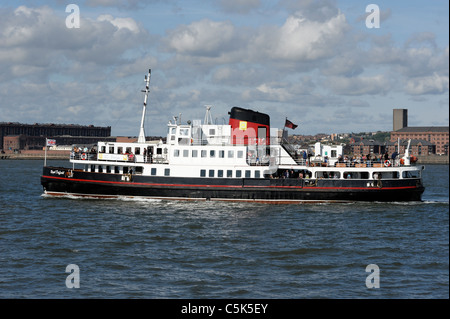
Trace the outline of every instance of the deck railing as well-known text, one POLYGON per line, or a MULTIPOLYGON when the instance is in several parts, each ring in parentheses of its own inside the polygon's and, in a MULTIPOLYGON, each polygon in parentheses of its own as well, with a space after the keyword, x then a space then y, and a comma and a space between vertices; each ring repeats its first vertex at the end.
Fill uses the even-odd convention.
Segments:
POLYGON ((405 165, 403 160, 395 159, 396 160, 392 160, 378 161, 372 161, 368 160, 354 161, 334 162, 333 164, 326 162, 318 162, 303 160, 305 166, 311 166, 332 167, 353 167, 357 168, 376 167, 394 167, 411 166, 416 164, 410 163, 409 165, 405 165))

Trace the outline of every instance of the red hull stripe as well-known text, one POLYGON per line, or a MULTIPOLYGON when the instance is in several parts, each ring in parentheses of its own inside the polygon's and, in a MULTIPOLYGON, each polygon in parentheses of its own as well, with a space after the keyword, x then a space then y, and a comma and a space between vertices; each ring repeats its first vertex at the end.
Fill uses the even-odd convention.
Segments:
MULTIPOLYGON (((53 179, 72 181, 94 183, 112 184, 131 185, 156 186, 181 187, 198 187, 209 188, 213 187, 220 188, 287 188, 306 189, 315 190, 313 189, 331 190, 335 189, 336 190, 340 189, 353 190, 359 190, 378 189, 375 187, 311 187, 287 186, 255 186, 251 185, 249 186, 227 185, 212 185, 190 184, 177 184, 155 183, 147 183, 127 182, 105 181, 93 180, 81 179, 67 178, 52 176, 43 176, 41 177, 53 179)), ((407 189, 414 189, 418 187, 414 186, 402 186, 400 187, 383 187, 382 190, 407 189)))

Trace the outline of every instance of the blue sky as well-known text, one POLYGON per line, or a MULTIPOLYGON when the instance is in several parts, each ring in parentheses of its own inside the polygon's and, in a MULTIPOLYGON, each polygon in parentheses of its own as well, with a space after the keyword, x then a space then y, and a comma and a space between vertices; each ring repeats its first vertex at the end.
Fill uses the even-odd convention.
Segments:
POLYGON ((449 126, 449 10, 447 1, 389 1, 277 0, 183 0, 87 0, 9 1, 0 2, 0 122, 88 124, 112 126, 112 135, 138 135, 143 97, 141 91, 148 68, 152 69, 151 89, 146 120, 146 135, 165 135, 167 121, 182 112, 182 121, 204 119, 205 105, 213 105, 212 116, 220 123, 228 120, 228 111, 235 105, 270 114, 272 126, 281 128, 286 116, 299 127, 289 133, 304 134, 385 131, 392 130, 392 109, 408 108, 410 126, 449 126), (71 2, 80 8, 80 28, 67 28, 65 8, 71 2), (372 3, 380 8, 380 28, 366 28, 366 6, 372 3))

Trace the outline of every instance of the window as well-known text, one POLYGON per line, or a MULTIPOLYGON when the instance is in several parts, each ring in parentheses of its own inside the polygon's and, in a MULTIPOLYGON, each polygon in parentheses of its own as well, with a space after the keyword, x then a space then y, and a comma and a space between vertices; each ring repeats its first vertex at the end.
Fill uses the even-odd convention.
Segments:
POLYGON ((218 170, 218 177, 223 177, 223 170, 218 170))
POLYGON ((196 150, 192 150, 192 157, 198 157, 198 151, 196 150))
POLYGON ((255 171, 255 178, 260 178, 260 171, 255 171))
POLYGON ((170 169, 166 168, 164 171, 164 176, 170 176, 170 169))
POLYGON ((154 176, 157 174, 157 169, 155 168, 151 168, 151 175, 154 176))
POLYGON ((239 178, 243 175, 242 174, 241 170, 236 170, 236 177, 239 178))
POLYGON ((209 132, 210 137, 211 136, 215 135, 215 129, 210 129, 209 132))
POLYGON ((118 147, 117 150, 117 154, 123 154, 123 148, 122 147, 118 147))
POLYGON ((219 158, 224 158, 225 156, 225 151, 223 150, 219 150, 219 158))
POLYGON ((114 171, 117 175, 119 172, 119 167, 117 166, 114 167, 114 171))
POLYGON ((209 177, 214 177, 214 170, 209 170, 209 177))
POLYGON ((175 149, 174 152, 174 157, 179 157, 180 151, 177 149, 175 149))
POLYGON ((207 170, 204 169, 200 170, 200 177, 206 177, 206 171, 207 170))
POLYGON ((402 175, 404 179, 405 178, 419 178, 420 176, 420 172, 418 171, 403 171, 402 175))
POLYGON ((234 158, 234 151, 233 150, 229 150, 228 153, 228 158, 234 158))
POLYGON ((140 155, 140 148, 136 147, 135 150, 135 155, 140 155))
POLYGON ((251 176, 251 171, 250 170, 246 170, 245 172, 245 176, 246 178, 250 178, 251 176))
POLYGON ((210 158, 214 158, 215 156, 215 150, 210 150, 210 158))
POLYGON ((227 170, 227 177, 230 178, 232 177, 232 170, 227 170))
POLYGON ((188 157, 189 155, 189 150, 183 150, 183 157, 188 157))
POLYGON ((114 153, 114 148, 115 147, 111 146, 109 148, 109 153, 112 154, 114 153))
POLYGON ((139 166, 137 167, 135 167, 135 173, 138 174, 142 174, 143 172, 143 167, 139 166))
POLYGON ((201 157, 203 158, 207 156, 207 151, 205 150, 201 150, 201 157))
POLYGON ((127 147, 126 149, 126 153, 130 154, 132 151, 131 147, 127 147))
POLYGON ((243 151, 241 150, 240 149, 237 153, 237 157, 239 158, 243 158, 243 151))

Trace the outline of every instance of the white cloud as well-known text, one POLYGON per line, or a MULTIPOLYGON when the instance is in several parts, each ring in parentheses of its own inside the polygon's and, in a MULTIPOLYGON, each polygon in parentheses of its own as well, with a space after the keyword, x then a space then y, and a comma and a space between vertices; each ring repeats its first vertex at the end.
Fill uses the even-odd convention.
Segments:
POLYGON ((183 25, 168 33, 167 44, 169 48, 179 54, 203 56, 210 57, 217 57, 231 50, 235 47, 233 43, 236 39, 235 28, 231 23, 226 21, 222 22, 218 22, 207 19, 201 19, 203 20, 193 22, 189 25, 183 25))
POLYGON ((133 19, 129 18, 114 18, 113 16, 109 15, 100 15, 97 19, 97 21, 107 21, 116 27, 118 30, 122 29, 126 29, 134 33, 138 33, 140 32, 139 28, 137 24, 133 19))
POLYGON ((143 29, 132 18, 115 18, 110 15, 102 15, 96 20, 86 18, 81 20, 81 27, 77 29, 70 29, 65 26, 65 19, 48 7, 30 8, 21 6, 12 12, 4 11, 0 12, 0 68, 3 72, 0 76, 0 81, 23 76, 35 76, 41 80, 46 78, 53 74, 63 73, 68 74, 74 71, 81 72, 88 78, 90 73, 98 75, 98 66, 104 69, 104 65, 119 64, 125 59, 124 54, 131 49, 136 49, 147 43, 148 33, 143 29))
POLYGON ((366 77, 361 76, 359 77, 351 77, 331 76, 326 79, 326 83, 335 94, 346 95, 374 95, 385 94, 389 91, 392 86, 389 80, 383 75, 374 75, 376 76, 366 77))
POLYGON ((449 91, 449 78, 447 74, 447 76, 439 75, 435 72, 433 75, 429 76, 414 78, 408 80, 406 84, 406 89, 407 93, 414 95, 433 94, 441 94, 449 91))
POLYGON ((195 21, 188 25, 179 26, 175 29, 168 32, 165 41, 166 47, 169 52, 175 52, 178 59, 204 65, 209 64, 214 68, 217 64, 234 63, 287 63, 299 65, 303 64, 302 68, 309 68, 314 67, 309 63, 331 57, 335 54, 335 48, 339 47, 349 28, 344 14, 340 13, 323 22, 309 20, 306 18, 294 15, 289 16, 281 26, 271 25, 264 25, 258 28, 238 27, 228 21, 214 21, 207 19, 195 21))
POLYGON ((345 16, 341 13, 324 23, 307 20, 306 18, 291 16, 287 19, 284 25, 274 33, 275 38, 270 39, 268 49, 273 43, 273 58, 277 58, 291 60, 314 60, 323 58, 333 56, 334 54, 332 49, 342 40, 348 27, 345 16))

